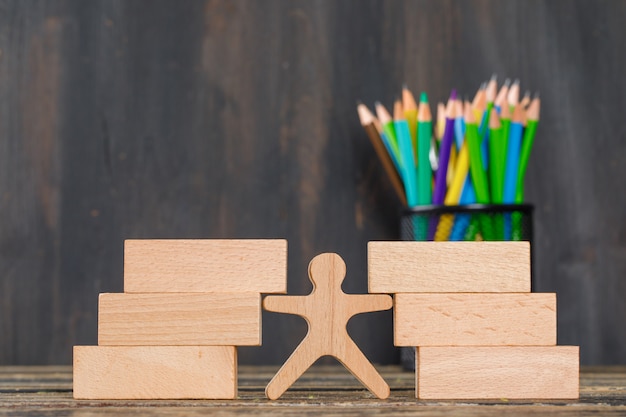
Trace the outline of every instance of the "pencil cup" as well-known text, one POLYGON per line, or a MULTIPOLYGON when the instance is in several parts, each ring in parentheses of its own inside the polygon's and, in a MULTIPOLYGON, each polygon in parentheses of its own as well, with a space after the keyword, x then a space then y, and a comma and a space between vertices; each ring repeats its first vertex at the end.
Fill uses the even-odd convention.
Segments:
MULTIPOLYGON (((533 206, 529 204, 507 204, 491 205, 473 204, 471 205, 456 205, 452 206, 440 205, 416 206, 405 210, 401 215, 400 228, 400 240, 409 241, 531 241, 531 274, 532 272, 532 248, 533 226, 532 220, 533 206)), ((401 362, 404 368, 410 370, 415 370, 415 348, 403 348, 401 350, 401 362)))

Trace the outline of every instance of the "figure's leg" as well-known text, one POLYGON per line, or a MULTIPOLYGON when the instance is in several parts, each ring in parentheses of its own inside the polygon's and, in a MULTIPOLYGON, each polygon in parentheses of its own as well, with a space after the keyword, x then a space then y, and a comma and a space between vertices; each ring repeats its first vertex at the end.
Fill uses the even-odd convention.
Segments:
POLYGON ((313 364, 320 356, 313 347, 307 336, 298 346, 272 379, 267 386, 265 392, 267 397, 272 400, 277 399, 313 364))
POLYGON ((378 372, 350 337, 346 335, 343 355, 335 357, 367 388, 380 399, 384 399, 388 397, 390 393, 390 389, 388 385, 378 372))

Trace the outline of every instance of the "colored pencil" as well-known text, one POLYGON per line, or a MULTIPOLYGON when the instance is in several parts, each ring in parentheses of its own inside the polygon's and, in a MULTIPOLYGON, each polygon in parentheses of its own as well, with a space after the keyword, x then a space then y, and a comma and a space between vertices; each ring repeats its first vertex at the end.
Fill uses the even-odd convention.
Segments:
POLYGON ((494 104, 498 111, 501 112, 502 105, 507 103, 507 97, 509 89, 510 83, 510 79, 506 79, 504 83, 501 87, 494 101, 494 104))
POLYGON ((492 106, 495 101, 497 92, 498 92, 497 87, 497 76, 494 74, 489 80, 485 89, 485 98, 487 102, 492 104, 492 106))
MULTIPOLYGON (((403 85, 400 98, 394 101, 392 116, 381 103, 375 102, 375 112, 370 111, 364 104, 358 103, 357 109, 361 124, 366 132, 401 203, 408 207, 431 205, 453 206, 473 204, 494 205, 520 203, 524 202, 524 180, 539 119, 540 102, 538 97, 531 99, 528 90, 520 100, 520 82, 507 79, 499 87, 495 73, 488 81, 481 84, 471 102, 462 103, 453 89, 446 103, 438 103, 435 119, 431 113, 427 95, 423 91, 418 102, 407 86, 403 85)), ((423 215, 416 213, 411 216, 412 238, 419 240, 518 240, 522 238, 522 221, 525 214, 521 211, 499 211, 492 214, 482 211, 475 214, 444 212, 440 215, 423 215)))
POLYGON ((386 137, 390 151, 392 155, 392 159, 395 160, 400 172, 402 171, 402 161, 399 149, 395 131, 394 123, 392 117, 386 109, 380 102, 376 102, 375 107, 376 113, 381 124, 383 129, 384 136, 386 137))
POLYGON ((476 93, 471 104, 473 109, 475 113, 475 118, 480 118, 486 107, 486 101, 485 92, 487 84, 483 83, 479 88, 476 93))
POLYGON ((515 203, 516 191, 518 184, 517 178, 519 174, 521 145, 522 139, 523 126, 522 122, 523 116, 523 112, 521 104, 515 106, 511 122, 506 157, 506 163, 504 179, 504 187, 503 202, 509 204, 515 203))
POLYGON ((435 183, 435 188, 433 194, 433 204, 443 204, 445 196, 445 192, 447 183, 447 171, 450 154, 454 136, 455 103, 454 102, 456 98, 456 92, 454 89, 451 94, 450 98, 446 107, 445 120, 445 127, 440 147, 438 168, 435 183))
MULTIPOLYGON (((500 117, 500 121, 502 126, 501 143, 502 157, 505 161, 508 147, 510 126, 511 124, 511 113, 508 105, 503 105, 505 106, 501 106, 500 117)), ((503 172, 506 171, 504 167, 503 172)))
MULTIPOLYGON (((453 177, 448 188, 444 202, 445 205, 455 205, 459 204, 461 195, 467 176, 469 168, 469 159, 467 143, 463 142, 459 150, 453 177)), ((435 235, 435 241, 445 241, 449 240, 452 229, 455 223, 455 216, 450 214, 443 214, 440 219, 435 235)), ((458 112, 458 106, 456 106, 455 112, 458 112)))
POLYGON ((521 99, 519 104, 520 104, 523 110, 527 110, 526 109, 530 103, 531 99, 530 97, 531 95, 530 91, 526 91, 524 94, 523 98, 521 99))
POLYGON ((492 109, 489 119, 489 174, 492 202, 496 204, 501 204, 503 197, 503 184, 504 162, 504 151, 502 148, 502 125, 495 109, 492 109))
MULTIPOLYGON (((445 129, 446 115, 446 106, 440 101, 437 105, 437 113, 435 131, 435 137, 437 140, 439 142, 442 140, 444 133, 445 129)), ((441 144, 437 143, 438 147, 441 144)))
POLYGON ((507 97, 507 101, 510 107, 510 111, 512 112, 519 101, 520 87, 520 83, 519 79, 516 79, 513 83, 509 89, 509 91, 507 97))
POLYGON ((418 201, 417 196, 416 169, 415 160, 411 137, 408 124, 404 116, 404 111, 400 100, 396 100, 394 104, 394 126, 401 157, 402 174, 408 207, 416 206, 418 201))
POLYGON ((376 118, 364 104, 360 103, 357 106, 357 110, 361 124, 365 130, 386 173, 391 182, 396 194, 403 205, 407 205, 403 184, 398 172, 392 160, 388 151, 383 142, 376 125, 376 118))
POLYGON ((418 133, 417 137, 418 143, 417 153, 418 159, 417 165, 418 171, 418 204, 423 205, 427 205, 432 203, 432 173, 430 165, 429 158, 432 136, 432 117, 426 93, 422 93, 420 97, 420 101, 418 109, 418 133))
MULTIPOLYGON (((454 138, 454 125, 456 106, 455 107, 456 91, 452 90, 450 97, 445 110, 445 127, 439 151, 439 156, 438 169, 436 175, 433 196, 433 204, 440 205, 444 203, 445 196, 447 185, 447 176, 449 160, 454 138)), ((432 218, 429 224, 428 235, 429 240, 434 240, 437 229, 438 222, 436 218, 432 218)))
POLYGON ((489 192, 486 172, 483 165, 480 146, 480 139, 478 135, 478 127, 473 112, 470 105, 466 104, 464 112, 466 132, 466 143, 467 141, 470 160, 470 172, 476 195, 476 202, 480 204, 490 204, 489 192))
POLYGON ((524 199, 524 180, 529 159, 532 148, 539 119, 540 109, 540 100, 538 94, 531 102, 526 113, 527 115, 527 124, 522 141, 520 156, 520 160, 519 171, 517 179, 516 200, 517 203, 522 203, 524 199))
POLYGON ((415 160, 417 161, 417 115, 418 109, 413 95, 411 91, 404 85, 402 91, 402 104, 405 118, 407 122, 412 141, 412 146, 415 154, 414 155, 415 160))

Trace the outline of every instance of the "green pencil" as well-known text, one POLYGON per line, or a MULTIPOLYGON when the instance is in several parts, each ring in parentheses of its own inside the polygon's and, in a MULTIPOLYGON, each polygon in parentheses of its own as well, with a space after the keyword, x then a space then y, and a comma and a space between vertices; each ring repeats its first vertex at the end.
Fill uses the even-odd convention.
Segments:
POLYGON ((478 127, 470 105, 466 102, 464 111, 464 115, 466 127, 466 139, 468 142, 468 147, 470 158, 470 171, 475 189, 477 203, 482 204, 490 204, 489 192, 486 172, 483 166, 481 152, 481 145, 478 133, 478 127))
POLYGON ((491 113, 489 117, 489 174, 491 194, 493 203, 500 204, 503 202, 503 185, 505 153, 505 149, 502 145, 502 125, 495 109, 491 109, 491 113))
POLYGON ((418 122, 417 130, 418 132, 417 137, 418 143, 417 149, 418 189, 418 204, 423 205, 427 205, 432 203, 432 173, 429 158, 429 154, 431 145, 432 131, 432 117, 426 93, 422 92, 420 96, 417 118, 418 122))
POLYGON ((516 203, 522 203, 524 200, 524 179, 535 136, 536 131, 539 120, 540 108, 540 100, 537 94, 529 106, 527 112, 527 124, 522 141, 519 170, 517 178, 516 199, 516 203))
MULTIPOLYGON (((467 140, 470 159, 470 171, 476 194, 476 202, 480 204, 490 204, 490 199, 488 185, 487 175, 483 166, 482 160, 481 139, 478 132, 478 127, 470 104, 466 102, 464 113, 466 128, 466 142, 467 140)), ((493 229, 491 220, 489 216, 485 214, 479 214, 478 219, 484 240, 493 240, 493 229)), ((471 229, 475 231, 476 227, 471 229)), ((471 235, 469 238, 474 239, 471 235)))
POLYGON ((509 106, 505 104, 504 106, 500 106, 500 120, 502 127, 502 149, 505 156, 508 148, 508 143, 511 121, 511 114, 509 106))

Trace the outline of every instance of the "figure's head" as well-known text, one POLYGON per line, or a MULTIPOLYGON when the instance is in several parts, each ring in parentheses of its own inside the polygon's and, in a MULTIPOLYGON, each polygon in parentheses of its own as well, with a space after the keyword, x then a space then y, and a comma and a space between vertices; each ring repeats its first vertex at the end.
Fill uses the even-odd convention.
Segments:
POLYGON ((315 287, 330 286, 340 287, 345 277, 346 271, 346 265, 342 258, 337 253, 323 253, 313 258, 309 264, 308 271, 309 277, 315 287))

